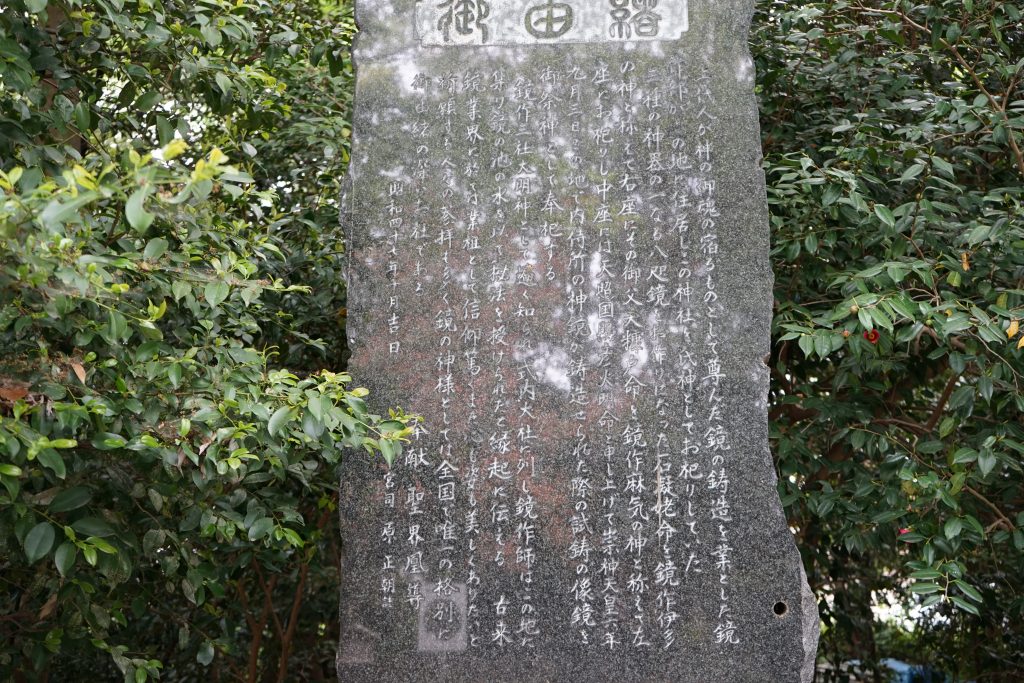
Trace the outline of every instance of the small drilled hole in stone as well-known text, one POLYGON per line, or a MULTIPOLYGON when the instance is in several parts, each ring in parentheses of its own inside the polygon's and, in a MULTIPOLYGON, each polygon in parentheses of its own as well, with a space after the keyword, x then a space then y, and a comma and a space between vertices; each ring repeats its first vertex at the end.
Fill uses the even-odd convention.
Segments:
POLYGON ((788 611, 788 605, 784 602, 780 601, 775 603, 773 610, 774 614, 779 617, 782 617, 786 615, 788 611))

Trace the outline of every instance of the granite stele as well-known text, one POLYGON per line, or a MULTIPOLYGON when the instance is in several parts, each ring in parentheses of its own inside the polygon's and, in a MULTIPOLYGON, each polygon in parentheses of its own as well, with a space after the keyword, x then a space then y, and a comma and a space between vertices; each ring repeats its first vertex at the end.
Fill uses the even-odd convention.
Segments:
POLYGON ((346 210, 351 255, 349 324, 352 374, 369 387, 375 406, 399 405, 424 417, 423 427, 392 466, 354 453, 343 468, 341 513, 344 548, 338 676, 345 683, 396 681, 636 681, 785 683, 810 680, 818 632, 817 612, 780 505, 767 439, 768 350, 772 295, 767 214, 752 66, 746 43, 753 2, 741 0, 362 0, 357 2, 356 97, 350 184, 346 210))

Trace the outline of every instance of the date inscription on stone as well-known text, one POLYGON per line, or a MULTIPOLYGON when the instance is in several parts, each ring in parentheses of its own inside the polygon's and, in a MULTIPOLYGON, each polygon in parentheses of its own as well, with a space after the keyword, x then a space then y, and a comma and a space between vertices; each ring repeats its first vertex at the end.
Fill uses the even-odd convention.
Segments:
POLYGON ((553 43, 582 43, 677 40, 688 30, 687 0, 420 0, 416 8, 417 30, 422 46, 480 45, 523 45, 553 43))

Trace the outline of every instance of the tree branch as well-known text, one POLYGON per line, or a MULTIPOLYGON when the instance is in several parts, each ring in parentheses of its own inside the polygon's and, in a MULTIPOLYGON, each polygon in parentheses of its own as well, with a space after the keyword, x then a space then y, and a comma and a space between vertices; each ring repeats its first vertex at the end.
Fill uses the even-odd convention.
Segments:
POLYGON ((1012 531, 1016 528, 1011 520, 1004 514, 1002 510, 991 501, 979 492, 970 486, 964 486, 964 490, 971 494, 990 508, 995 513, 998 518, 997 522, 989 527, 990 530, 1000 525, 1004 526, 1007 531, 1012 531))
POLYGON ((254 558, 253 563, 256 573, 258 581, 264 593, 265 608, 269 608, 270 614, 272 616, 275 629, 278 637, 283 637, 283 628, 276 612, 273 608, 274 601, 273 596, 273 590, 277 582, 277 576, 272 576, 269 582, 265 580, 259 563, 254 558))
POLYGON ((265 601, 258 621, 252 616, 249 606, 249 602, 240 582, 235 585, 244 610, 245 618, 252 632, 247 663, 247 672, 246 679, 247 683, 256 683, 258 675, 259 657, 264 632, 270 612, 272 612, 272 602, 265 601))
MULTIPOLYGON (((1002 117, 1007 129, 1007 136, 1010 148, 1014 155, 1017 168, 1020 174, 1024 177, 1024 152, 1018 144, 1014 136, 1013 128, 1010 124, 1006 111, 1006 101, 1009 97, 1005 96, 1002 106, 987 88, 972 65, 968 63, 955 45, 947 41, 944 36, 938 36, 939 42, 950 51, 953 56, 970 77, 977 89, 985 96, 994 112, 1002 117)), ((916 22, 901 10, 889 10, 882 8, 871 10, 860 5, 861 10, 869 13, 873 11, 898 16, 903 21, 929 36, 933 37, 933 32, 930 28, 916 22)), ((1011 91, 1007 90, 1007 95, 1011 91)))
MULTIPOLYGON (((285 683, 290 652, 298 623, 311 560, 313 556, 307 556, 301 564, 298 583, 295 590, 291 611, 289 616, 287 629, 282 639, 276 683, 285 683)), ((317 526, 318 532, 322 532, 332 515, 332 506, 326 506, 321 513, 317 526)))
POLYGON ((950 397, 953 392, 960 377, 960 373, 954 373, 948 381, 941 395, 937 404, 925 426, 926 432, 931 433, 936 426, 941 416, 950 397))

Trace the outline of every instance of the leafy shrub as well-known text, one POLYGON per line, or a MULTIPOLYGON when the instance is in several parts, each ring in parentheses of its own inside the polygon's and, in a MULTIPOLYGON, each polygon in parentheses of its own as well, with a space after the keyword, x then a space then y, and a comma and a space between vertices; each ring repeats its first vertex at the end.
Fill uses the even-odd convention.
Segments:
POLYGON ((918 653, 964 680, 1018 680, 1024 673, 1024 477, 1020 463, 1024 454, 1024 339, 1020 327, 1024 312, 1024 25, 1019 2, 760 2, 752 41, 758 61, 777 285, 771 417, 783 497, 805 553, 827 628, 821 652, 836 665, 848 659, 874 660, 888 653, 876 646, 873 604, 890 601, 912 613, 922 647, 918 653))
MULTIPOLYGON (((121 672, 126 680, 291 679, 303 665, 291 663, 291 649, 323 634, 324 609, 308 610, 307 601, 336 603, 336 466, 344 450, 391 459, 400 450, 411 419, 398 412, 380 418, 316 336, 334 322, 335 345, 343 284, 305 278, 340 254, 301 251, 313 244, 337 250, 335 226, 337 183, 281 172, 300 156, 291 122, 318 81, 347 82, 339 47, 353 28, 343 8, 304 3, 51 3, 29 0, 0 9, 0 522, 0 678, 81 680, 83 670, 105 681, 121 672)), ((344 107, 336 116, 301 120, 325 137, 341 129, 344 107)), ((334 155, 343 163, 344 138, 334 155)))

